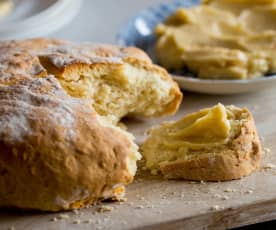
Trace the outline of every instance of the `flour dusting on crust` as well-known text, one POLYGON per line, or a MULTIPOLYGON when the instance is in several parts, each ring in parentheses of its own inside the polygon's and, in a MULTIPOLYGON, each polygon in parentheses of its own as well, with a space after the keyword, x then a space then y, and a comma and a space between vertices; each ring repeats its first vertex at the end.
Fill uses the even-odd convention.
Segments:
MULTIPOLYGON (((63 128, 69 141, 77 137, 74 130, 76 115, 74 111, 74 107, 80 105, 85 105, 85 102, 78 99, 70 98, 62 89, 57 80, 54 77, 50 76, 45 78, 23 80, 20 84, 10 85, 0 85, 0 137, 9 142, 14 142, 23 141, 26 136, 33 134, 32 124, 37 120, 43 120, 47 123, 52 123, 52 127, 59 127, 63 128)), ((89 107, 86 106, 82 109, 87 108, 86 112, 90 112, 89 107)))

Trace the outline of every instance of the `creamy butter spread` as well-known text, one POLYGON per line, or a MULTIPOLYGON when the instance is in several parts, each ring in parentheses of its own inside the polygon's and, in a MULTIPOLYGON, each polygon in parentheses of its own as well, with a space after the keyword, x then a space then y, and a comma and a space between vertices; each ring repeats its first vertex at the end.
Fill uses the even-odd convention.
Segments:
POLYGON ((183 119, 176 123, 176 127, 181 128, 175 132, 169 134, 175 138, 181 138, 182 141, 197 143, 203 143, 218 142, 223 141, 229 136, 230 128, 230 123, 227 119, 227 113, 225 108, 222 104, 218 104, 212 108, 202 110, 196 113, 191 114, 183 118, 183 119))
POLYGON ((151 129, 150 136, 144 144, 142 148, 143 154, 147 162, 147 167, 151 169, 159 168, 159 163, 167 161, 171 161, 191 158, 214 151, 219 151, 229 144, 240 131, 240 122, 241 122, 233 112, 236 108, 232 107, 226 107, 221 104, 217 104, 217 105, 185 116, 177 122, 170 122, 162 124, 162 126, 151 129))
POLYGON ((270 0, 207 0, 200 5, 192 8, 180 8, 163 23, 156 26, 156 34, 158 39, 156 47, 157 58, 162 65, 169 69, 177 69, 187 68, 201 78, 232 79, 250 79, 264 76, 267 73, 276 73, 276 1, 270 0))

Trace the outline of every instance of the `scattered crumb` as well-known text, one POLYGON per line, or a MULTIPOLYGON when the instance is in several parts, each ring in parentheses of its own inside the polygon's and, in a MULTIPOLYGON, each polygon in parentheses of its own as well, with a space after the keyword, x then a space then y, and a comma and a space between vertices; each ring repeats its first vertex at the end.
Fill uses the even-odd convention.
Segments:
POLYGON ((134 208, 138 209, 142 209, 146 208, 142 205, 139 205, 134 208))
POLYGON ((100 213, 113 211, 115 209, 111 206, 103 205, 102 206, 98 208, 98 212, 100 212, 100 213))
POLYGON ((158 173, 159 172, 155 169, 151 170, 151 172, 152 175, 157 175, 158 173))
POLYGON ((262 166, 263 169, 275 169, 276 167, 276 165, 275 165, 271 163, 268 163, 262 166))
POLYGON ((199 182, 202 184, 206 184, 206 182, 202 180, 199 182))
POLYGON ((212 210, 216 211, 220 209, 220 206, 219 205, 215 205, 211 207, 211 211, 212 210))
POLYGON ((252 194, 253 192, 253 190, 248 190, 244 193, 248 194, 252 194))
POLYGON ((266 154, 268 154, 272 151, 268 148, 264 148, 264 153, 266 154))
POLYGON ((55 217, 54 216, 51 220, 51 221, 56 222, 58 219, 55 217))
POLYGON ((80 224, 82 222, 78 219, 76 220, 75 221, 74 219, 73 224, 80 224))
POLYGON ((214 194, 213 196, 214 198, 218 198, 222 200, 227 200, 230 198, 228 196, 219 194, 214 194))
POLYGON ((228 188, 223 191, 225 192, 236 192, 238 190, 234 189, 228 188))
POLYGON ((121 197, 119 201, 122 202, 126 202, 127 200, 127 198, 126 197, 122 197, 122 199, 121 197))
POLYGON ((82 221, 87 224, 91 224, 93 222, 92 219, 90 219, 82 221))
POLYGON ((65 214, 61 214, 56 218, 59 219, 68 219, 71 217, 69 215, 65 214))
POLYGON ((222 196, 221 199, 224 200, 228 200, 230 198, 227 196, 222 196))
POLYGON ((75 215, 78 215, 79 214, 79 210, 75 209, 72 211, 75 215))

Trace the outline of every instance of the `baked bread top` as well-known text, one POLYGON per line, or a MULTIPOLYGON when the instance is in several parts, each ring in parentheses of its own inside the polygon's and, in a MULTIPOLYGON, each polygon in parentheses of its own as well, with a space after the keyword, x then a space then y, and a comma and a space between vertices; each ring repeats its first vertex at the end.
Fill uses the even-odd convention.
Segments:
POLYGON ((219 104, 211 108, 204 109, 186 116, 176 122, 169 122, 152 129, 149 137, 142 146, 142 153, 146 160, 146 166, 151 170, 156 171, 160 171, 168 178, 181 178, 191 180, 198 180, 215 181, 237 179, 249 174, 258 168, 262 150, 252 115, 246 108, 240 108, 233 106, 225 106, 219 104))
POLYGON ((123 185, 131 182, 136 170, 136 160, 141 157, 137 151, 138 147, 134 144, 130 135, 116 127, 102 123, 98 116, 91 108, 89 101, 75 99, 67 95, 53 76, 42 78, 34 79, 26 79, 11 85, 0 84, 0 147, 1 151, 0 158, 0 206, 7 206, 28 209, 36 209, 54 211, 65 209, 79 208, 98 200, 121 196, 123 191, 123 185))
POLYGON ((22 41, 12 41, 0 42, 0 71, 1 75, 0 82, 7 84, 29 76, 34 77, 42 77, 51 74, 55 76, 69 95, 76 97, 91 99, 91 103, 97 113, 106 117, 114 123, 117 123, 122 117, 130 115, 149 116, 156 116, 172 114, 176 112, 182 99, 182 95, 177 85, 165 70, 153 64, 147 55, 139 49, 131 47, 127 48, 109 45, 85 43, 78 44, 66 41, 51 39, 33 39, 22 41))

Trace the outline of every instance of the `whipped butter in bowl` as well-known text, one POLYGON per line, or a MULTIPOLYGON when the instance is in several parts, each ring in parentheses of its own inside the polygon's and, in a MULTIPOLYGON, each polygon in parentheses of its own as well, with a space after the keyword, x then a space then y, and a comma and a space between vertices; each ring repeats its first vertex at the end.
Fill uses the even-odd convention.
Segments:
POLYGON ((144 49, 148 52, 153 52, 155 61, 169 70, 182 88, 188 90, 205 93, 218 94, 229 94, 260 90, 273 85, 276 81, 276 32, 276 1, 272 0, 209 0, 201 1, 191 0, 189 1, 177 1, 144 10, 130 21, 124 32, 128 32, 128 36, 121 32, 118 40, 121 44, 134 45, 144 49), (144 28, 152 32, 144 37, 137 22, 143 22, 144 28))

